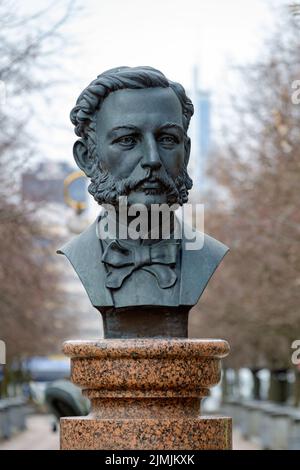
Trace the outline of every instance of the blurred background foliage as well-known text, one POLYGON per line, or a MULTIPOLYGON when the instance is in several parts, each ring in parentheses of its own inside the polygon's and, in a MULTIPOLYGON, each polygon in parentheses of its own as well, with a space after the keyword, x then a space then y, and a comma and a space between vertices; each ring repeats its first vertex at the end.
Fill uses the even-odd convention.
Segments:
MULTIPOLYGON (((292 103, 292 84, 300 75, 300 24, 295 7, 292 14, 288 11, 278 22, 277 29, 264 46, 256 62, 235 71, 241 79, 242 88, 232 91, 232 115, 229 122, 224 123, 224 141, 211 160, 210 175, 217 190, 206 195, 205 231, 226 243, 231 249, 193 314, 191 321, 191 330, 195 336, 227 338, 231 346, 231 353, 226 362, 226 366, 236 369, 246 366, 252 370, 255 378, 259 369, 266 368, 272 370, 271 381, 275 381, 274 387, 270 387, 270 398, 285 401, 286 397, 276 386, 276 377, 284 370, 293 369, 297 383, 295 401, 299 405, 299 369, 291 363, 291 343, 300 336, 300 212, 299 208, 300 182, 300 106, 292 103)), ((286 387, 286 383, 277 383, 278 387, 286 387)))
MULTIPOLYGON (((6 395, 8 383, 14 379, 19 383, 22 378, 22 361, 31 356, 52 354, 60 351, 62 341, 70 330, 75 331, 75 326, 71 319, 61 315, 61 308, 65 300, 59 287, 60 276, 55 259, 55 247, 59 241, 56 235, 45 229, 45 220, 40 220, 36 214, 42 203, 27 203, 22 199, 20 180, 23 172, 30 167, 32 160, 36 155, 34 135, 28 131, 28 126, 35 111, 30 98, 37 92, 41 97, 46 89, 55 84, 47 72, 47 65, 51 56, 55 55, 62 46, 63 42, 60 32, 63 25, 71 17, 72 3, 66 4, 65 13, 52 24, 42 28, 41 23, 55 7, 53 3, 46 9, 40 9, 35 15, 19 16, 13 1, 0 0, 0 80, 6 87, 2 90, 0 112, 0 338, 6 342, 6 358, 7 362, 1 382, 0 395, 6 395)), ((24 371, 23 379, 29 379, 24 371)))

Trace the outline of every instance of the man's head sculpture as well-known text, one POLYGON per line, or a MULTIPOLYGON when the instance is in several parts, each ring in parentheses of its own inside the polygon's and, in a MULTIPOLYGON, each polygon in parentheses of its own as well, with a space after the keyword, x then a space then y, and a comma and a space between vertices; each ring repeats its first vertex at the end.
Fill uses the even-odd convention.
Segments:
POLYGON ((101 73, 80 95, 75 106, 71 112, 71 120, 75 127, 75 133, 79 138, 73 148, 74 157, 77 164, 91 180, 89 191, 99 204, 107 203, 117 205, 120 196, 128 196, 128 203, 140 202, 146 204, 165 202, 169 204, 177 203, 181 205, 188 201, 188 191, 192 186, 192 181, 187 172, 187 167, 190 151, 190 140, 187 134, 188 127, 193 111, 193 105, 180 84, 170 81, 159 71, 150 67, 120 67, 101 73))
MULTIPOLYGON (((68 243, 58 252, 67 256, 85 288, 92 303, 103 315, 105 337, 186 336, 188 312, 200 297, 213 273, 228 250, 226 246, 214 239, 193 229, 194 233, 204 241, 201 247, 190 250, 186 241, 185 221, 179 222, 174 215, 174 208, 187 202, 192 183, 187 171, 190 152, 190 140, 187 133, 194 107, 180 84, 170 81, 159 71, 150 67, 120 67, 105 72, 97 77, 80 95, 71 113, 71 120, 75 127, 75 133, 79 138, 74 145, 73 152, 76 163, 91 181, 89 191, 97 202, 105 208, 94 223, 76 238, 68 243), (136 204, 145 206, 147 221, 153 207, 163 206, 170 210, 172 221, 169 240, 160 234, 157 240, 142 236, 123 239, 118 232, 108 231, 104 236, 98 226, 110 219, 110 214, 114 212, 118 223, 122 224, 119 202, 126 197, 126 211, 136 204), (182 227, 181 237, 177 237, 175 227, 182 227)), ((126 227, 130 226, 126 215, 126 227)), ((160 230, 163 223, 158 222, 160 230)))

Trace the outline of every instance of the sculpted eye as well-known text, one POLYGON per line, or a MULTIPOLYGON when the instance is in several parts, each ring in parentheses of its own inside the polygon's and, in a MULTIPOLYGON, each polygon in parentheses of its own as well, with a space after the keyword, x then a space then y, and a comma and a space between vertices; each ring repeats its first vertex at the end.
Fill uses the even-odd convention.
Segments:
POLYGON ((158 141, 163 144, 170 145, 172 145, 178 143, 178 139, 175 136, 171 135, 163 135, 159 137, 158 141))
POLYGON ((124 136, 120 137, 113 142, 114 143, 120 144, 122 146, 126 147, 130 147, 134 146, 137 142, 137 140, 136 136, 132 135, 126 135, 128 136, 124 136))

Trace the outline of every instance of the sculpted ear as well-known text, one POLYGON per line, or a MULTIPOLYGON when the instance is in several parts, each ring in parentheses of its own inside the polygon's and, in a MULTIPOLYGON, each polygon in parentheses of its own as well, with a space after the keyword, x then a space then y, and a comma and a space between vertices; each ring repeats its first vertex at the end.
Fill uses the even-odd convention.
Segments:
POLYGON ((191 144, 191 139, 188 137, 187 137, 184 144, 185 150, 185 163, 186 167, 187 167, 189 160, 190 156, 191 144))
POLYGON ((86 140, 82 139, 78 139, 75 143, 73 147, 73 155, 76 163, 81 170, 85 172, 85 173, 89 178, 92 174, 93 165, 94 161, 89 155, 87 144, 86 140))

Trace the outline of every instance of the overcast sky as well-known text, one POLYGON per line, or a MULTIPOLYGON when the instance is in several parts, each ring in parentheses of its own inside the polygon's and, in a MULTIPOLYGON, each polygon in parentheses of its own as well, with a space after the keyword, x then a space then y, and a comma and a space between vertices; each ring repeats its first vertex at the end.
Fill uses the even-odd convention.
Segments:
MULTIPOLYGON (((64 34, 70 45, 68 51, 62 51, 60 56, 61 72, 70 78, 68 86, 52 90, 50 102, 46 106, 38 105, 40 111, 39 124, 35 120, 34 129, 38 131, 41 155, 48 158, 72 160, 72 145, 75 138, 69 119, 69 112, 81 90, 100 73, 107 69, 121 65, 151 65, 161 70, 171 79, 181 82, 187 89, 191 88, 193 67, 197 64, 199 71, 199 85, 212 90, 214 97, 214 118, 219 119, 222 105, 231 86, 230 77, 230 69, 233 64, 244 64, 254 59, 260 52, 266 32, 270 30, 274 24, 275 10, 283 4, 292 3, 286 0, 109 0, 76 0, 82 8, 64 29, 64 34)), ((21 6, 27 13, 39 10, 50 2, 45 0, 28 0, 21 6)))

